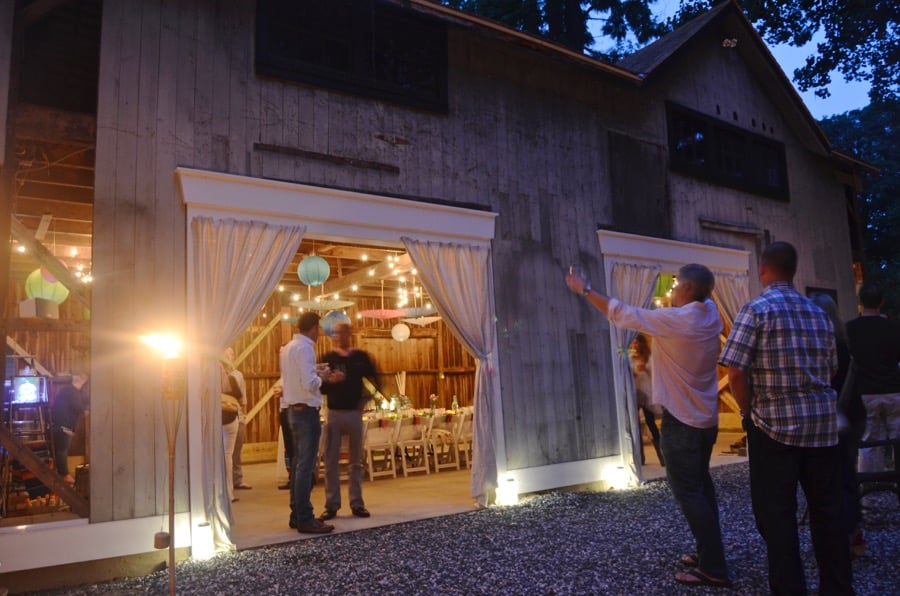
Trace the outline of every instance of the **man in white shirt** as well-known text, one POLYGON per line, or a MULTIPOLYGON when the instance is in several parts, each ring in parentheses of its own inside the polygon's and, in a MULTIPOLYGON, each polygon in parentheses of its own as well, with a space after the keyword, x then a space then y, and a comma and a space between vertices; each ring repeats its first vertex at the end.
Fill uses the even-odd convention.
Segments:
POLYGON ((696 540, 697 553, 684 555, 680 560, 691 569, 675 575, 675 580, 682 584, 724 587, 730 585, 722 540, 715 490, 709 472, 709 462, 718 432, 718 382, 716 368, 719 351, 719 335, 723 328, 717 308, 710 298, 714 283, 714 276, 704 265, 690 264, 679 269, 672 295, 672 308, 652 310, 631 306, 595 291, 583 277, 569 273, 565 280, 570 290, 584 296, 616 326, 640 331, 653 337, 654 348, 651 354, 653 400, 664 408, 661 433, 661 447, 665 460, 669 484, 696 540))
POLYGON ((327 533, 335 528, 316 519, 310 497, 313 473, 316 462, 320 437, 322 432, 319 412, 323 399, 320 389, 324 378, 330 382, 341 382, 343 374, 335 371, 317 369, 316 363, 315 344, 320 332, 319 315, 307 311, 299 317, 298 326, 299 331, 280 353, 280 362, 283 384, 283 398, 287 407, 289 424, 293 442, 290 507, 291 511, 289 525, 302 533, 327 533))

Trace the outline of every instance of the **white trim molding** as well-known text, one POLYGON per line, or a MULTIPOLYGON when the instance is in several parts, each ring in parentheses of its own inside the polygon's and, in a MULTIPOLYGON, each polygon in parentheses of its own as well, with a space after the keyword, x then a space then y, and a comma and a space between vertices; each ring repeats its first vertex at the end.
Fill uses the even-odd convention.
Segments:
POLYGON ((404 234, 425 241, 459 242, 469 244, 489 244, 494 236, 496 213, 329 188, 179 167, 174 172, 191 220, 196 215, 228 216, 284 222, 285 218, 295 218, 306 226, 308 237, 327 237, 337 241, 349 241, 396 245, 404 234))
POLYGON ((747 251, 630 234, 606 230, 598 230, 597 234, 602 255, 606 259, 613 258, 617 260, 636 263, 659 264, 665 269, 675 271, 683 265, 696 262, 704 265, 713 271, 749 272, 751 254, 747 251))

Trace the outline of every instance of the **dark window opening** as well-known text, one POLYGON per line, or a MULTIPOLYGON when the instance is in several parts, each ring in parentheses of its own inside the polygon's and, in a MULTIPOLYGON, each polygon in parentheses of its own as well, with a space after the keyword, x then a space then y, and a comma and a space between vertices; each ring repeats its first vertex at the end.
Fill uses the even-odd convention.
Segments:
POLYGON ((746 130, 674 104, 667 104, 667 118, 669 141, 670 168, 679 173, 737 189, 784 201, 789 200, 786 160, 783 144, 746 130))
POLYGON ((353 94, 438 112, 447 111, 447 32, 444 24, 385 3, 374 1, 363 4, 352 0, 261 0, 257 6, 256 43, 256 73, 324 87, 353 94))

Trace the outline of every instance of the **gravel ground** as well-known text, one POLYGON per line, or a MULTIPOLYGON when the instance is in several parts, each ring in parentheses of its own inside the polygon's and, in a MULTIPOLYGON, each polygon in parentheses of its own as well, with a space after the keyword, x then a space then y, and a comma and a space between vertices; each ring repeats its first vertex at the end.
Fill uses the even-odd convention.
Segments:
MULTIPOLYGON (((342 534, 219 556, 207 562, 184 562, 175 568, 178 594, 316 594, 365 595, 388 594, 544 594, 767 594, 765 547, 756 530, 750 510, 747 463, 740 463, 714 468, 727 555, 734 585, 732 590, 680 586, 671 577, 682 568, 677 557, 693 550, 690 534, 665 481, 652 482, 637 489, 601 493, 558 492, 532 497, 514 507, 494 507, 462 514, 342 534)), ((896 495, 884 492, 872 495, 875 505, 864 511, 867 555, 854 563, 854 585, 858 595, 900 594, 900 509, 896 495)), ((168 575, 164 570, 145 577, 87 586, 53 594, 166 594, 168 575)), ((807 526, 801 526, 801 544, 811 592, 819 585, 807 526)))

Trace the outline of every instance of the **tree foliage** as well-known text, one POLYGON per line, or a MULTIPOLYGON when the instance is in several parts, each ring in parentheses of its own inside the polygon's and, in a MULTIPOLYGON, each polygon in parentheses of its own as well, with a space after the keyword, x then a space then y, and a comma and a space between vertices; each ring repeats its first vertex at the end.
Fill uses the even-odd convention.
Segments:
MULTIPOLYGON (((896 0, 738 0, 745 13, 767 43, 803 46, 816 39, 816 51, 807 57, 805 65, 792 73, 800 91, 812 90, 822 98, 830 95, 831 73, 838 71, 847 81, 865 81, 871 83, 870 97, 874 102, 900 98, 900 11, 896 0)), ((583 51, 611 61, 615 61, 707 10, 723 0, 680 0, 678 12, 667 18, 656 16, 653 5, 659 0, 443 0, 444 4, 494 19, 516 29, 544 36, 578 51, 583 51), (613 47, 603 50, 595 50, 592 29, 612 41, 613 47), (591 21, 597 21, 599 27, 590 27, 591 21)))
POLYGON ((866 107, 824 119, 819 123, 837 150, 862 157, 882 171, 878 174, 869 174, 864 181, 864 191, 859 197, 866 257, 864 272, 866 280, 877 283, 885 290, 886 298, 885 311, 900 317, 900 200, 900 156, 897 151, 896 143, 900 129, 900 99, 873 103, 866 107))

